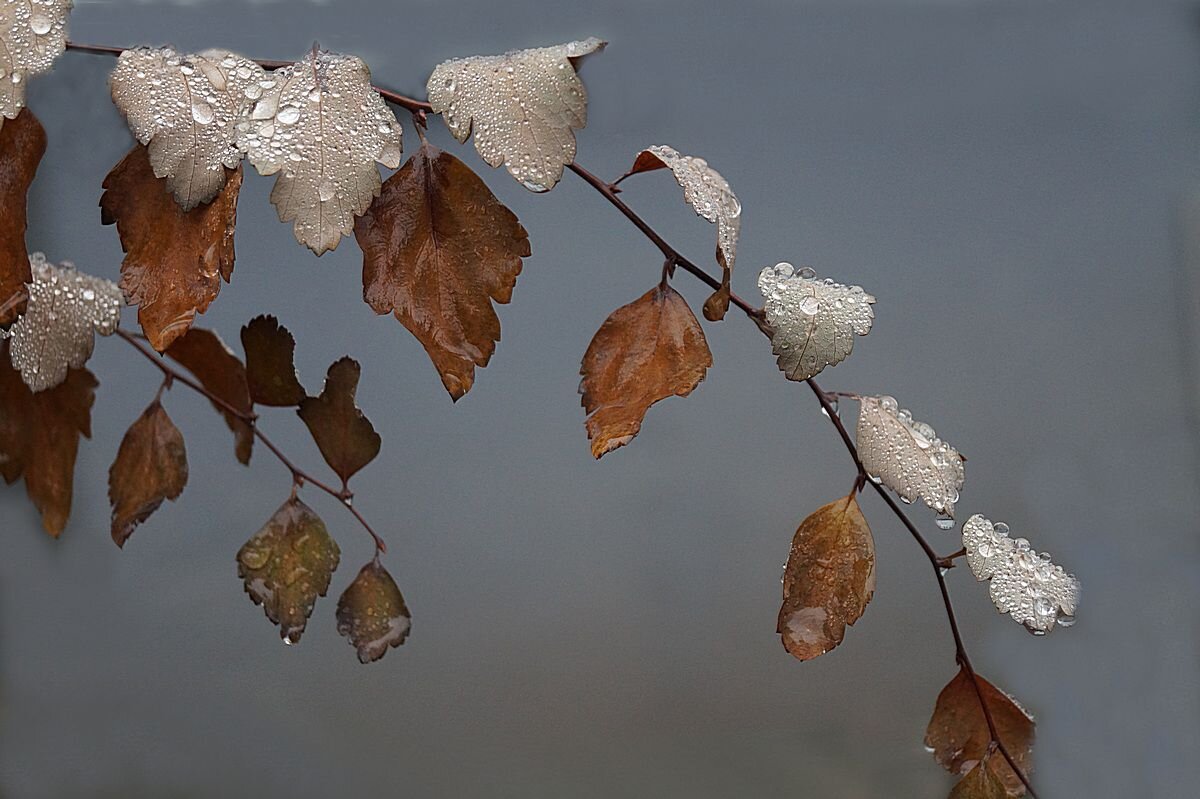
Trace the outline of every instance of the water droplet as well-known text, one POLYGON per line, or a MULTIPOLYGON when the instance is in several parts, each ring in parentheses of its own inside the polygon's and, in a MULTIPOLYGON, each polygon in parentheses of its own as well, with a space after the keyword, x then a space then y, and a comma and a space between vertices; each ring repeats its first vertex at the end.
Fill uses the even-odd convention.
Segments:
POLYGON ((213 107, 207 103, 202 101, 194 102, 191 109, 192 116, 195 121, 202 125, 207 125, 213 121, 215 114, 213 107))
POLYGON ((49 17, 39 12, 32 15, 29 22, 31 30, 38 35, 46 35, 51 29, 52 23, 49 17))
POLYGON ((298 122, 301 113, 297 107, 288 105, 278 110, 276 117, 278 122, 289 125, 298 122))
POLYGON ((336 194, 336 190, 333 181, 327 177, 319 183, 318 191, 319 199, 323 202, 327 202, 333 199, 336 194))
POLYGON ((948 515, 940 514, 935 519, 935 523, 938 528, 942 530, 951 530, 955 525, 954 518, 948 515))

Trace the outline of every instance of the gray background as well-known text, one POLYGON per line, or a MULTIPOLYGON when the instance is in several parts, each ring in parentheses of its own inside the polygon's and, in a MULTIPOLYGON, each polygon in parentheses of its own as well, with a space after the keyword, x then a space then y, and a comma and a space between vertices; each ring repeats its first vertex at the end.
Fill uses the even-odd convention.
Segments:
MULTIPOLYGON (((287 495, 288 475, 260 448, 248 473, 233 461, 231 436, 203 401, 178 389, 167 406, 187 435, 193 476, 181 501, 163 508, 119 552, 108 537, 105 475, 122 433, 156 389, 157 373, 118 340, 102 340, 91 366, 101 379, 92 440, 81 447, 73 522, 57 543, 43 536, 19 486, 0 492, 5 544, 0 563, 0 787, 9 797, 390 795, 511 797, 942 796, 951 782, 920 746, 935 695, 954 672, 951 642, 926 562, 876 498, 864 500, 879 549, 879 593, 836 652, 804 665, 785 655, 774 632, 781 567, 796 523, 850 486, 851 464, 805 388, 781 380, 762 338, 740 317, 707 329, 716 365, 695 395, 655 406, 636 442, 596 464, 589 455, 576 393, 578 360, 605 314, 649 288, 659 272, 658 253, 574 176, 543 197, 482 166, 470 146, 455 149, 523 219, 533 242, 494 360, 465 399, 452 406, 418 343, 397 323, 361 303, 360 254, 352 240, 318 261, 296 244, 267 202, 270 180, 249 176, 240 201, 237 272, 203 322, 235 342, 239 325, 258 312, 275 313, 298 334, 301 377, 316 391, 330 361, 348 351, 364 363, 360 401, 385 439, 381 457, 356 479, 360 507, 392 544, 388 560, 416 616, 409 644, 364 668, 333 628, 333 598, 321 601, 301 646, 288 648, 240 589, 233 553, 287 495)), ((364 56, 380 82, 416 94, 440 59, 599 35, 612 44, 584 67, 592 121, 580 137, 580 161, 605 176, 620 174, 640 147, 661 142, 707 157, 735 186, 746 208, 735 289, 752 298, 757 269, 784 258, 860 284, 878 296, 876 331, 822 380, 828 388, 893 394, 971 457, 961 511, 1004 520, 1081 576, 1086 591, 1078 625, 1037 640, 992 610, 984 588, 956 569, 951 584, 978 668, 1038 714, 1037 780, 1045 797, 1185 796, 1200 778, 1197 582, 1196 254, 1200 252, 1200 10, 1192 3, 1032 2, 370 2, 178 5, 79 1, 71 26, 79 42, 229 47, 260 58, 301 57, 313 41, 364 56)), ((115 280, 121 256, 115 230, 98 225, 99 182, 131 143, 104 85, 112 59, 71 53, 30 91, 51 143, 32 193, 31 247, 115 280)), ((681 204, 676 185, 662 173, 633 180, 627 199, 697 260, 712 252, 714 232, 681 204)), ((312 496, 344 548, 335 595, 369 556, 369 541, 334 503, 312 496)), ((306 464, 321 464, 297 419, 276 411, 263 424, 306 464)), ((942 551, 958 544, 913 511, 942 551)), ((684 276, 677 283, 695 304, 706 294, 684 276)), ((433 140, 451 146, 440 121, 433 140)))

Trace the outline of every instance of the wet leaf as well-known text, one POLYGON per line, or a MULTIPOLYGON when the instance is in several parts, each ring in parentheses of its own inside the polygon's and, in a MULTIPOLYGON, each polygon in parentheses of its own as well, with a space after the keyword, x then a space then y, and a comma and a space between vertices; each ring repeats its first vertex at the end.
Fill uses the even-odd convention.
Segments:
POLYGON ((241 338, 246 357, 246 372, 251 400, 256 404, 277 407, 296 407, 306 397, 306 393, 299 381, 294 363, 295 342, 291 333, 273 316, 260 316, 253 319, 241 329, 241 338))
POLYGON ((355 402, 356 390, 360 375, 360 365, 350 357, 344 357, 330 366, 322 392, 318 397, 308 397, 302 401, 297 412, 310 431, 325 460, 345 484, 354 474, 374 459, 380 450, 381 439, 355 402))
POLYGON ((640 430, 644 415, 651 405, 670 396, 687 396, 703 379, 713 360, 701 327, 683 297, 668 285, 660 284, 635 301, 616 310, 608 317, 592 339, 582 362, 580 391, 584 408, 589 416, 586 425, 594 457, 598 458, 632 440, 640 430))
POLYGON ((283 504, 260 530, 243 545, 237 555, 239 577, 243 578, 245 590, 254 603, 262 606, 267 617, 280 628, 280 635, 286 643, 293 644, 299 641, 318 596, 324 596, 339 562, 340 551, 335 541, 330 537, 323 521, 304 503, 293 497, 283 504))
POLYGON ((316 50, 302 62, 275 71, 266 79, 272 82, 239 126, 238 143, 261 175, 279 174, 270 197, 282 222, 294 221, 295 238, 319 255, 338 246, 341 237, 353 231, 354 217, 365 212, 382 187, 376 161, 394 170, 401 162, 401 128, 394 115, 372 87, 370 73, 365 63, 357 57, 316 50))
POLYGON ((265 71, 251 60, 223 50, 208 50, 198 54, 180 54, 170 48, 138 48, 122 52, 109 79, 113 101, 125 116, 136 139, 148 148, 148 160, 156 177, 162 178, 184 212, 213 200, 221 190, 233 169, 238 168, 243 155, 236 142, 236 126, 257 96, 261 96, 265 71))
POLYGON ((54 60, 64 52, 66 43, 66 21, 72 6, 71 0, 25 0, 21 2, 6 1, 0 4, 0 74, 4 75, 0 83, 0 125, 4 125, 4 118, 15 119, 24 105, 27 77, 49 71, 54 60))
POLYGON ((221 278, 228 282, 234 267, 234 237, 237 201, 242 180, 241 168, 231 169, 212 202, 185 212, 166 189, 165 181, 154 176, 146 148, 137 144, 105 178, 100 203, 103 224, 116 224, 123 250, 127 253, 122 263, 120 286, 128 303, 138 306, 138 320, 152 346, 161 353, 189 330, 197 313, 204 313, 219 293, 221 278))
POLYGON ((26 289, 29 297, 25 312, 11 328, 10 356, 13 366, 17 367, 26 383, 35 392, 52 388, 66 379, 69 370, 83 367, 93 353, 96 333, 109 336, 116 330, 120 319, 121 295, 116 284, 75 270, 68 261, 59 266, 48 262, 42 253, 34 253, 29 257, 33 279, 26 289))
POLYGON ((137 526, 143 522, 166 500, 175 500, 182 492, 188 477, 188 464, 183 436, 171 420, 157 398, 131 426, 125 435, 109 472, 109 497, 112 510, 111 534, 115 543, 121 548, 137 526))
POLYGON ((907 503, 920 498, 931 508, 948 519, 952 518, 965 477, 963 458, 954 448, 938 437, 930 425, 914 420, 911 413, 899 408, 895 398, 863 396, 860 401, 856 438, 857 449, 864 467, 872 477, 894 491, 907 503))
POLYGON ((788 652, 800 660, 809 660, 827 652, 842 642, 847 625, 853 625, 862 615, 875 590, 875 557, 873 537, 855 497, 851 495, 821 507, 802 522, 794 536, 783 579, 783 602, 778 616, 777 629, 788 652))
MULTIPOLYGON (((166 351, 166 355, 181 364, 208 390, 241 414, 251 414, 252 410, 245 368, 242 363, 214 332, 201 328, 192 328, 166 351)), ((235 436, 237 460, 244 464, 249 464, 254 438, 253 427, 243 418, 213 401, 214 408, 223 415, 228 426, 235 436)))
POLYGON ((7 342, 0 342, 0 472, 9 485, 24 476, 28 495, 41 515, 45 531, 56 538, 61 534, 69 517, 72 500, 73 476, 80 435, 90 438, 90 414, 98 382, 87 369, 71 369, 63 382, 48 390, 33 393, 10 364, 7 342))
POLYGON ((790 263, 782 262, 761 271, 758 283, 766 302, 764 310, 772 332, 771 340, 780 370, 791 380, 802 381, 818 375, 826 366, 838 364, 851 354, 856 335, 865 336, 870 332, 874 316, 872 305, 876 299, 858 286, 847 286, 828 279, 818 281, 812 268, 804 267, 797 273, 790 263))
POLYGON ((1007 767, 1001 754, 993 753, 986 756, 968 772, 955 786, 949 795, 949 799, 1008 799, 1010 794, 996 769, 998 764, 1007 767))
MULTIPOLYGON (((925 746, 931 750, 937 762, 953 774, 965 774, 984 758, 988 751, 991 737, 979 698, 970 675, 962 668, 939 694, 925 737, 925 746)), ((980 686, 1000 738, 1020 768, 1027 774, 1031 768, 1034 721, 1012 698, 997 689, 982 677, 978 677, 980 686)), ((1001 757, 993 765, 1010 793, 1017 796, 1025 792, 1019 777, 1001 757)))
POLYGON ((555 46, 515 51, 496 56, 477 56, 445 61, 433 70, 426 86, 433 112, 441 114, 450 132, 461 143, 473 132, 477 152, 493 168, 505 163, 511 175, 529 190, 541 193, 554 187, 561 178, 565 166, 574 160, 577 148, 573 130, 585 127, 587 118, 587 92, 575 71, 581 58, 604 47, 605 43, 594 38, 555 46))
POLYGON ((31 111, 24 109, 16 118, 0 127, 0 324, 8 324, 25 311, 25 285, 33 280, 25 239, 27 224, 27 193, 46 148, 46 136, 43 128, 31 111))
POLYGON ((500 337, 500 323, 491 302, 508 303, 524 258, 530 255, 528 235, 513 213, 497 200, 485 185, 462 161, 425 143, 384 185, 382 194, 356 225, 356 236, 363 253, 364 300, 378 313, 392 312, 423 344, 451 397, 457 401, 473 386, 475 367, 486 367, 500 337))
POLYGON ((364 664, 380 659, 390 647, 397 647, 405 642, 411 628, 411 615, 393 578, 376 559, 365 565, 340 597, 337 608, 337 630, 356 648, 359 660, 364 664))

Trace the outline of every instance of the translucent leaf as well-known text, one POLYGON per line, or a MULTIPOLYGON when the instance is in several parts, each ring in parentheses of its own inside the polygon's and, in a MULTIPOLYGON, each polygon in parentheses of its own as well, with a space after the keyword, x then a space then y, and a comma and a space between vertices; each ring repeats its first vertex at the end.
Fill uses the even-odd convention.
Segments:
POLYGON ((1007 766, 999 753, 994 752, 987 755, 968 772, 955 786, 949 795, 949 799, 1007 799, 1011 796, 997 770, 999 765, 1007 766))
POLYGON ((279 69, 265 78, 262 95, 237 126, 237 142, 261 175, 279 174, 270 197, 282 222, 294 221, 295 238, 319 255, 337 246, 342 236, 352 231, 355 216, 364 213, 380 190, 381 182, 376 161, 394 169, 401 165, 401 125, 372 86, 368 66, 357 57, 315 50, 305 61, 279 69))
POLYGON ((30 76, 48 71, 56 58, 64 52, 66 43, 66 21, 72 6, 71 0, 5 0, 0 6, 0 98, 0 126, 6 119, 14 119, 24 105, 27 80, 30 76))
POLYGON ((475 147, 484 161, 494 168, 504 164, 514 178, 532 192, 550 191, 562 177, 564 167, 574 161, 577 148, 573 130, 584 128, 587 118, 587 93, 575 70, 581 58, 606 46, 600 39, 592 38, 560 45, 511 52, 495 56, 477 56, 446 61, 435 68, 426 85, 432 109, 441 114, 450 132, 463 143, 474 130, 475 147))
POLYGON ((33 280, 27 287, 29 297, 26 311, 9 331, 11 361, 34 392, 52 388, 65 380, 69 369, 83 367, 94 351, 94 334, 109 335, 115 331, 120 319, 121 292, 115 283, 76 271, 71 263, 65 262, 60 266, 48 262, 42 252, 30 255, 30 264, 33 280))
MULTIPOLYGON (((191 328, 183 337, 174 342, 165 354, 189 370, 206 389, 242 414, 250 414, 252 410, 245 368, 241 362, 215 332, 201 328, 191 328)), ((225 419, 227 425, 235 435, 236 456, 241 463, 249 464, 254 438, 253 427, 243 418, 213 401, 213 406, 225 419)))
POLYGON ((330 366, 321 394, 317 397, 308 397, 301 402, 297 412, 308 428, 325 460, 345 484, 354 474, 376 457, 382 441, 370 422, 356 404, 356 392, 360 374, 360 364, 348 357, 343 357, 330 366))
POLYGON ((212 200, 226 182, 226 170, 238 167, 243 155, 236 142, 236 126, 255 98, 262 96, 266 72, 253 61, 223 50, 208 50, 196 55, 180 54, 169 48, 138 48, 122 52, 109 80, 113 101, 127 119, 134 136, 148 148, 150 162, 156 177, 167 179, 165 183, 185 212, 212 200))
POLYGON ((46 148, 46 133, 31 111, 24 109, 12 121, 0 128, 0 208, 4 209, 0 217, 0 324, 9 324, 26 308, 25 287, 32 279, 29 257, 26 247, 27 207, 27 194, 46 148))
POLYGON ((171 420, 159 401, 155 400, 132 425, 125 435, 109 472, 109 497, 112 508, 111 534, 115 543, 122 547, 137 526, 144 521, 166 500, 175 500, 182 492, 188 479, 188 466, 183 435, 171 420))
POLYGON ((256 404, 277 407, 296 407, 306 397, 306 393, 299 381, 294 363, 295 342, 291 333, 272 316, 258 316, 241 329, 241 338, 246 357, 246 374, 251 400, 256 404))
POLYGON ((385 655, 390 647, 397 647, 405 642, 411 627, 411 616, 398 587, 389 573, 376 559, 362 568, 354 580, 340 597, 336 612, 338 633, 348 638, 356 649, 360 662, 365 664, 379 659, 385 655))
POLYGON ((791 380, 804 381, 820 373, 826 366, 839 364, 852 352, 855 335, 865 336, 870 332, 874 315, 872 306, 876 299, 858 286, 847 286, 828 279, 818 280, 810 267, 803 267, 797 273, 790 263, 783 262, 761 270, 758 281, 759 288, 765 299, 766 318, 772 330, 771 340, 780 370, 791 380))
POLYGON ((896 492, 907 503, 919 498, 944 517, 952 518, 965 477, 964 460, 955 449, 938 437, 930 425, 913 420, 911 413, 899 408, 895 399, 888 396, 875 397, 863 396, 857 426, 857 448, 864 467, 871 477, 896 492))
POLYGON ((1057 624, 1067 626, 1073 623, 1079 597, 1080 587, 1078 580, 1051 561, 1049 554, 1035 552, 1024 538, 1010 539, 1008 525, 1002 522, 994 524, 980 514, 974 514, 963 524, 962 539, 969 566, 979 581, 990 580, 990 595, 998 610, 1009 615, 1035 634, 1046 634, 1057 624))

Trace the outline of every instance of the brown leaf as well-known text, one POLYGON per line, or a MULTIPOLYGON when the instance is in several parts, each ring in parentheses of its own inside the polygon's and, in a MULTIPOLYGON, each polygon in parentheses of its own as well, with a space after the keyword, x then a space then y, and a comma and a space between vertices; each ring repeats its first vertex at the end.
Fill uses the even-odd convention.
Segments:
POLYGON ((684 298, 668 285, 660 284, 635 301, 616 310, 608 317, 592 339, 582 361, 580 391, 584 408, 589 416, 586 425, 593 455, 597 458, 629 442, 639 431, 645 414, 651 405, 672 395, 687 396, 703 379, 712 359, 703 331, 684 298))
POLYGON ((290 407, 298 405, 306 396, 306 392, 299 382, 294 364, 295 341, 291 333, 272 316, 258 316, 241 329, 241 338, 246 358, 246 372, 251 400, 256 404, 277 407, 290 407))
POLYGON ((299 641, 318 596, 326 594, 331 577, 339 562, 340 550, 329 534, 322 520, 305 504, 293 496, 278 509, 263 527, 242 546, 237 555, 239 577, 243 578, 245 590, 255 604, 262 605, 268 618, 280 627, 280 635, 288 645, 299 641))
POLYGON ((121 548, 137 526, 144 521, 167 499, 174 501, 181 493, 187 482, 188 468, 185 444, 182 434, 169 417, 159 400, 155 399, 125 434, 109 473, 109 497, 112 508, 111 534, 115 543, 121 548))
POLYGON ((0 345, 0 472, 9 485, 24 475, 28 495, 41 515, 45 531, 55 537, 60 535, 69 517, 72 499, 73 475, 80 435, 90 438, 90 412, 98 382, 87 369, 71 369, 65 381, 54 387, 34 394, 23 381, 19 372, 11 366, 7 341, 0 345))
POLYGON ((22 109, 15 119, 7 120, 0 128, 0 325, 12 322, 25 308, 23 296, 26 284, 33 282, 25 240, 27 221, 27 193, 46 148, 46 133, 30 109, 22 109))
POLYGON ((100 203, 103 224, 116 224, 123 249, 127 254, 122 263, 120 284, 128 303, 138 305, 138 319, 152 346, 162 353, 191 327, 197 313, 204 313, 219 291, 221 277, 228 283, 234 266, 234 233, 236 222, 236 206, 242 179, 242 168, 226 169, 225 184, 212 202, 185 212, 167 187, 167 179, 155 177, 145 145, 136 145, 105 178, 100 203))
POLYGON ((473 385, 475 366, 486 367, 500 337, 500 322, 490 301, 508 303, 523 261, 531 252, 527 234, 513 213, 500 203, 478 176, 458 159, 425 143, 383 186, 382 193, 355 225, 355 235, 364 254, 363 270, 364 300, 379 314, 390 312, 422 343, 454 401, 465 395, 473 385))
MULTIPOLYGON (((178 362, 194 375, 205 388, 242 414, 251 414, 252 410, 245 368, 242 363, 214 332, 201 328, 192 328, 183 337, 176 340, 166 352, 167 356, 178 362)), ((224 416, 227 425, 235 434, 237 460, 244 464, 249 464, 254 437, 253 428, 246 420, 214 402, 213 406, 224 416)))
POLYGON ((350 357, 343 357, 330 366, 322 393, 317 397, 308 397, 301 402, 297 412, 307 426, 323 456, 329 465, 345 484, 350 477, 374 459, 380 450, 381 440, 371 424, 355 403, 356 390, 360 375, 360 365, 350 357))
POLYGON ((1010 795, 1003 780, 996 770, 998 764, 1007 767, 1001 754, 993 752, 978 763, 956 784, 949 795, 949 799, 1007 799, 1010 795))
MULTIPOLYGON (((932 750, 937 762, 952 773, 963 774, 971 770, 987 753, 991 737, 979 697, 969 673, 962 668, 939 694, 925 737, 925 746, 932 750)), ((1031 768, 1034 721, 1012 698, 976 675, 999 736, 1019 767, 1027 774, 1031 768)), ((1002 758, 993 765, 1009 792, 1016 796, 1024 795, 1024 788, 1019 778, 1002 758)))
POLYGON ((340 597, 337 608, 337 629, 357 650, 359 661, 365 664, 379 659, 385 655, 389 647, 397 647, 405 642, 411 627, 411 616, 398 587, 389 573, 376 559, 365 565, 340 597))
POLYGON ((777 629, 788 652, 800 660, 809 660, 825 653, 842 642, 847 625, 853 625, 862 615, 875 590, 875 555, 872 534, 853 493, 852 494, 819 508, 801 523, 793 539, 783 579, 783 602, 778 616, 777 629))

